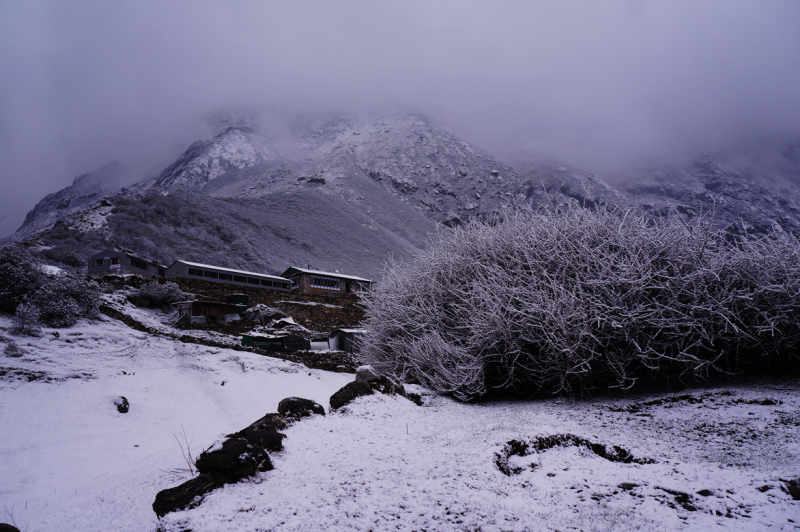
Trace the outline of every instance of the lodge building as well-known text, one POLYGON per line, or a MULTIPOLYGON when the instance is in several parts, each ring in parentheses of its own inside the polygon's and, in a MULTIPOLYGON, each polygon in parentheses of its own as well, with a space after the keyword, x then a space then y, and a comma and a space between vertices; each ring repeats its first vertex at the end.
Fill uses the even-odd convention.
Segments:
POLYGON ((372 280, 341 274, 294 267, 290 267, 280 275, 292 281, 292 290, 304 294, 314 294, 327 292, 350 293, 363 293, 372 290, 372 280))
POLYGON ((368 279, 332 272, 321 271, 304 268, 290 267, 280 276, 271 275, 228 268, 181 260, 176 260, 167 268, 154 262, 136 257, 125 251, 116 251, 107 249, 91 256, 88 261, 88 273, 134 273, 147 276, 160 276, 170 278, 176 277, 209 281, 240 286, 257 287, 303 294, 338 293, 344 294, 357 293, 364 293, 372 290, 373 282, 368 279))
POLYGON ((291 289, 291 281, 282 277, 221 267, 180 260, 176 260, 167 270, 166 277, 176 277, 200 279, 209 281, 243 286, 260 287, 287 291, 291 289))
POLYGON ((91 256, 88 262, 88 273, 134 273, 147 276, 164 276, 167 268, 154 262, 137 257, 127 252, 106 249, 91 256))

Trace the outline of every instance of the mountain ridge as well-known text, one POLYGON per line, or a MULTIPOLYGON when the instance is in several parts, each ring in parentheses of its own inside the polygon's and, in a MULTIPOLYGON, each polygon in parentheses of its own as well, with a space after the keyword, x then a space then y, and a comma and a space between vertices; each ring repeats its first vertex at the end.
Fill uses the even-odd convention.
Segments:
POLYGON ((402 259, 425 247, 439 225, 454 227, 473 219, 497 221, 506 205, 526 205, 537 208, 620 206, 654 218, 670 213, 688 219, 713 211, 717 223, 737 235, 783 230, 800 237, 800 143, 790 144, 775 157, 772 165, 733 163, 734 157, 699 156, 688 164, 645 169, 615 187, 593 174, 557 161, 528 160, 511 166, 416 114, 375 118, 328 116, 289 124, 276 122, 263 134, 255 120, 222 120, 212 138, 196 141, 158 175, 122 188, 124 170, 116 163, 76 178, 71 186, 45 197, 28 215, 22 227, 9 240, 87 254, 102 246, 117 244, 165 262, 182 249, 184 259, 207 260, 215 256, 222 266, 284 268, 287 261, 331 268, 353 268, 374 277, 388 256, 402 259), (237 256, 227 256, 224 251, 238 241, 237 256), (229 225, 220 229, 214 221, 215 215, 229 225), (247 247, 274 251, 244 252, 247 247), (163 225, 166 219, 182 229, 163 225), (141 211, 139 220, 134 214, 136 204, 141 211), (191 202, 207 210, 201 213, 191 202))

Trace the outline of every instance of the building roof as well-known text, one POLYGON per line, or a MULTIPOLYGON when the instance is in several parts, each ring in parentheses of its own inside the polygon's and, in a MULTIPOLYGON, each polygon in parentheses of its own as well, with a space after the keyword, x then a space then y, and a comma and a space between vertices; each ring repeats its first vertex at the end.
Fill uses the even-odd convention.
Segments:
POLYGON ((127 251, 118 249, 114 250, 107 248, 95 254, 90 257, 93 258, 99 256, 105 256, 109 254, 113 254, 124 255, 131 258, 153 265, 159 268, 166 269, 166 266, 164 266, 151 260, 141 258, 127 251))
POLYGON ((354 329, 343 328, 339 329, 336 329, 333 333, 339 332, 340 331, 347 334, 365 334, 367 330, 361 329, 354 329))
POLYGON ((305 273, 315 275, 322 275, 326 276, 359 281, 367 282, 371 283, 372 281, 368 279, 358 277, 349 275, 344 275, 339 273, 320 271, 301 268, 291 267, 282 273, 282 276, 293 275, 299 273, 305 273))
POLYGON ((172 264, 179 263, 198 268, 207 268, 225 272, 247 275, 262 277, 281 281, 290 282, 290 280, 283 277, 259 273, 245 271, 210 265, 200 263, 196 263, 183 260, 176 260, 172 264))

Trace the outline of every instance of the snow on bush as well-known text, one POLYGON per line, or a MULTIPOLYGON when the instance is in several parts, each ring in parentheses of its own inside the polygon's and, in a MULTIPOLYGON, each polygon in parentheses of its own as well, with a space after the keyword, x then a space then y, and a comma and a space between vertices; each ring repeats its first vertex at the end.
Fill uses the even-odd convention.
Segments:
POLYGON ((23 248, 12 246, 0 249, 0 309, 13 312, 26 296, 34 291, 39 284, 41 275, 38 266, 38 260, 23 248))
POLYGON ((176 302, 186 300, 186 295, 175 282, 166 282, 160 285, 157 281, 153 281, 140 287, 138 295, 140 299, 147 299, 152 306, 161 306, 176 302))
POLYGON ((510 211, 502 224, 493 226, 476 222, 447 234, 409 264, 390 264, 384 283, 365 300, 367 315, 362 358, 381 372, 390 372, 468 401, 495 389, 526 393, 580 393, 604 387, 629 387, 642 380, 703 379, 720 372, 737 372, 747 368, 797 368, 796 349, 800 340, 800 251, 797 240, 782 233, 731 244, 707 222, 688 224, 672 217, 653 225, 629 212, 577 210, 562 212, 510 211))
POLYGON ((87 279, 79 274, 70 272, 63 272, 42 285, 34 292, 26 296, 24 301, 17 309, 14 324, 16 330, 23 333, 32 334, 37 331, 41 323, 54 327, 67 327, 73 325, 81 317, 93 317, 97 315, 100 303, 100 289, 96 282, 87 279))

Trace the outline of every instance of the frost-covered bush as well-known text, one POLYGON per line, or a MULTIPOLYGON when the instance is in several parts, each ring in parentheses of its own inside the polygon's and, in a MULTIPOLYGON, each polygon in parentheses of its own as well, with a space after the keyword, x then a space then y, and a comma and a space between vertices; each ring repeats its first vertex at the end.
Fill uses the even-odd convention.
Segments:
POLYGON ((720 372, 736 372, 748 368, 797 368, 797 349, 800 344, 800 248, 795 238, 780 234, 730 245, 706 223, 687 224, 670 217, 655 225, 627 212, 573 210, 549 213, 525 211, 507 214, 505 222, 496 226, 474 223, 446 235, 408 264, 392 264, 381 287, 366 299, 366 332, 361 357, 380 371, 390 372, 468 401, 496 389, 525 393, 580 393, 603 387, 631 387, 638 381, 693 378, 702 379, 720 372))
POLYGON ((22 334, 33 335, 37 334, 41 329, 39 320, 40 316, 39 308, 29 302, 25 302, 17 306, 16 312, 12 322, 14 331, 22 334))
POLYGON ((87 279, 77 273, 60 273, 56 277, 42 285, 34 292, 26 297, 24 302, 18 307, 15 319, 16 328, 22 332, 33 330, 41 323, 54 327, 67 327, 73 325, 81 317, 87 317, 91 318, 97 315, 100 304, 100 289, 96 282, 87 279))
POLYGON ((0 249, 0 308, 9 312, 13 312, 26 296, 34 291, 39 284, 41 276, 38 266, 38 260, 23 248, 12 246, 0 249))
POLYGON ((154 281, 144 285, 139 290, 138 298, 140 301, 145 299, 149 301, 150 305, 155 306, 160 306, 176 302, 186 300, 186 295, 176 283, 170 281, 163 284, 154 281))

